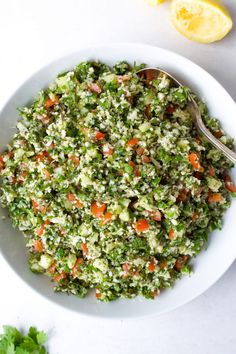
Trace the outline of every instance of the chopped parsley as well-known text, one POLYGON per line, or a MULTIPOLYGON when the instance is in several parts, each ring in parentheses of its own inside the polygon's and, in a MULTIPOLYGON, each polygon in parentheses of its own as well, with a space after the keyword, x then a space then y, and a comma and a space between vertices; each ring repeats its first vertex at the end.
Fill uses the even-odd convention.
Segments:
MULTIPOLYGON (((112 68, 100 62, 82 62, 71 71, 59 75, 47 89, 41 92, 30 106, 20 109, 21 120, 17 122, 17 131, 7 149, 0 158, 1 184, 1 204, 8 209, 14 226, 23 232, 29 253, 29 266, 33 272, 46 274, 56 283, 55 290, 84 297, 90 289, 95 289, 96 299, 107 301, 122 297, 130 298, 140 295, 153 299, 162 289, 170 287, 183 275, 191 273, 190 261, 206 246, 209 233, 221 227, 223 214, 230 205, 230 194, 236 193, 236 189, 227 173, 233 164, 199 135, 187 107, 189 89, 185 87, 174 88, 167 77, 152 81, 138 77, 135 72, 140 68, 121 61, 112 68)), ((206 125, 223 143, 232 148, 234 142, 222 129, 217 120, 209 117, 206 106, 196 98, 206 125)))

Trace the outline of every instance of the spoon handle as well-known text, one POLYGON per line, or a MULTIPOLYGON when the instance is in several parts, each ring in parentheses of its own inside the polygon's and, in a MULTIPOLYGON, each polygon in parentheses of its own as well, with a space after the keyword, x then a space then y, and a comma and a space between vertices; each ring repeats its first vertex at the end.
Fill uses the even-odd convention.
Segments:
POLYGON ((202 120, 200 112, 198 107, 196 103, 193 99, 191 99, 192 105, 194 109, 194 112, 196 121, 196 125, 197 127, 200 131, 212 145, 213 145, 219 150, 231 161, 235 164, 236 164, 236 154, 235 152, 231 150, 220 141, 207 129, 202 120))

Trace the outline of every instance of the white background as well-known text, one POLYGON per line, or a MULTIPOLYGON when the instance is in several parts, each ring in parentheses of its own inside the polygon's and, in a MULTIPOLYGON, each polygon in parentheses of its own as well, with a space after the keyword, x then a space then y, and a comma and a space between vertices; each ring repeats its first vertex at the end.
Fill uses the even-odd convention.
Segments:
MULTIPOLYGON (((55 58, 77 50, 83 46, 107 42, 141 42, 155 45, 175 51, 187 57, 203 67, 219 80, 232 96, 236 100, 236 32, 235 28, 226 39, 216 44, 204 45, 190 42, 178 34, 172 27, 169 20, 168 3, 156 8, 151 8, 142 0, 0 0, 0 109, 11 94, 25 79, 42 66, 55 58)), ((50 303, 35 293, 19 280, 0 256, 1 281, 0 294, 0 324, 12 324, 24 329, 33 324, 49 332, 49 346, 50 354, 78 354, 82 353, 95 354, 180 354, 184 353, 199 354, 236 354, 236 262, 229 270, 210 290, 191 303, 166 315, 138 320, 110 321, 88 318, 75 314, 50 303)), ((223 1, 229 7, 236 23, 236 0, 223 1)))

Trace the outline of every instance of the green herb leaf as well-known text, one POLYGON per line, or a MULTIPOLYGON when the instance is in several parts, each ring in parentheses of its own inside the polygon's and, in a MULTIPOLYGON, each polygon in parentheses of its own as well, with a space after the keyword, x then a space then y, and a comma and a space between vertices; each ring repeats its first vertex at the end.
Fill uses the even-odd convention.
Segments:
POLYGON ((42 331, 38 333, 37 336, 37 343, 40 345, 44 344, 47 340, 48 338, 45 332, 42 331))
POLYGON ((4 333, 0 335, 0 354, 47 354, 46 348, 42 345, 47 341, 47 335, 43 332, 38 330, 34 327, 30 327, 29 332, 28 330, 28 335, 24 336, 17 328, 9 326, 3 326, 4 333))

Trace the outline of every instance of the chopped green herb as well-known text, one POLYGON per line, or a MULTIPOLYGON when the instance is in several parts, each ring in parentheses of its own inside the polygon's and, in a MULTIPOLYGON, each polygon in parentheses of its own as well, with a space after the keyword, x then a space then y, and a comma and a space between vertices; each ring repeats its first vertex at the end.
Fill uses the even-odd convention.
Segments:
MULTIPOLYGON (((233 166, 221 153, 200 137, 188 109, 188 87, 175 88, 166 76, 149 82, 137 76, 136 71, 145 66, 131 65, 123 61, 111 68, 101 62, 84 62, 77 65, 74 70, 59 75, 49 88, 41 92, 30 107, 20 108, 21 119, 17 124, 17 131, 7 149, 0 158, 1 190, 1 204, 8 209, 14 226, 23 232, 29 254, 29 267, 33 272, 46 274, 56 283, 55 290, 84 297, 91 288, 96 289, 96 298, 107 302, 119 298, 131 298, 137 295, 153 298, 164 288, 170 288, 182 275, 191 273, 190 261, 207 245, 208 233, 222 227, 222 218, 230 203, 230 197, 236 189, 226 172, 233 166)), ((234 142, 222 129, 218 121, 209 117, 206 106, 196 97, 205 123, 212 132, 219 137, 223 143, 232 148, 234 142)), ((34 351, 44 340, 44 335, 32 328, 27 338, 22 341, 22 350, 34 351)), ((8 353, 12 352, 16 343, 8 342, 8 353)), ((17 331, 13 338, 21 338, 17 331)))

